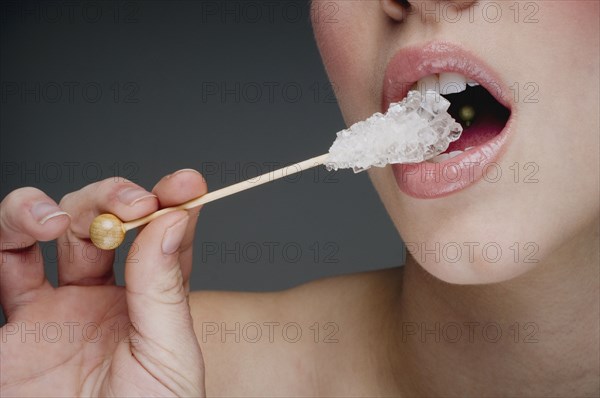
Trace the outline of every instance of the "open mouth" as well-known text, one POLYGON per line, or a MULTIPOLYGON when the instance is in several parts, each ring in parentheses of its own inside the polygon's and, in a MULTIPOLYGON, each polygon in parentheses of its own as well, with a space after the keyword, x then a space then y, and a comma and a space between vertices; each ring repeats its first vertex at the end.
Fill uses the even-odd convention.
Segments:
POLYGON ((516 130, 514 104, 507 85, 487 62, 459 45, 445 41, 432 41, 421 45, 402 48, 392 57, 385 71, 382 95, 382 109, 386 110, 391 102, 396 102, 405 97, 410 89, 416 89, 422 92, 433 90, 438 92, 451 102, 449 112, 463 127, 463 132, 458 140, 451 143, 445 152, 425 162, 410 164, 392 164, 391 168, 398 186, 402 192, 415 198, 439 198, 462 190, 482 180, 491 180, 490 175, 498 169, 499 161, 508 147, 512 133, 516 130))
POLYGON ((423 94, 432 90, 440 94, 451 103, 448 113, 463 126, 463 132, 458 140, 451 143, 447 150, 433 158, 427 161, 431 163, 440 163, 453 158, 480 145, 484 144, 500 134, 507 123, 510 116, 510 110, 498 102, 488 90, 475 81, 453 72, 433 74, 423 78, 413 85, 412 89, 418 90, 423 94))

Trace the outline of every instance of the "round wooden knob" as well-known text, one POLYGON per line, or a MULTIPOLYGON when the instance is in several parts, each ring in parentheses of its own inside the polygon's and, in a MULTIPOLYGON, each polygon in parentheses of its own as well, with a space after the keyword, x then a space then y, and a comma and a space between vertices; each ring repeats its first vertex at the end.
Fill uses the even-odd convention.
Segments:
POLYGON ((103 214, 96 217, 93 221, 90 227, 90 238, 96 247, 105 250, 111 250, 115 249, 123 242, 126 232, 124 228, 123 223, 119 218, 111 214, 103 214))

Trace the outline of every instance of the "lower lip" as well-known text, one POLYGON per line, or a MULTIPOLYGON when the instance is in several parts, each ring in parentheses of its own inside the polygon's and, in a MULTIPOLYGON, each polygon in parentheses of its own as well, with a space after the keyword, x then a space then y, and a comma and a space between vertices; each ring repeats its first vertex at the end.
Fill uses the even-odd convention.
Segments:
POLYGON ((496 162, 504 151, 511 128, 513 117, 512 115, 500 133, 489 141, 474 147, 450 159, 445 160, 439 163, 423 162, 416 164, 393 164, 392 169, 399 187, 401 191, 410 196, 421 199, 443 197, 466 188, 483 179, 490 181, 498 181, 500 170, 496 162))

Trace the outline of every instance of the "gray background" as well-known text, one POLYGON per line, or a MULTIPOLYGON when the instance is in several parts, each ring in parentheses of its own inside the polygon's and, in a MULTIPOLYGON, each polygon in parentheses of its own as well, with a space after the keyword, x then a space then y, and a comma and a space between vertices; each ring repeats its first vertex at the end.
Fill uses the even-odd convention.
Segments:
MULTIPOLYGON (((36 186, 58 201, 65 194, 100 179, 116 175, 124 176, 149 189, 161 176, 186 166, 204 171, 211 190, 326 152, 335 135, 344 125, 323 68, 309 22, 308 4, 303 1, 210 1, 2 2, 0 18, 0 78, 2 83, 0 117, 1 197, 21 186, 36 186)), ((365 173, 340 172, 328 174, 322 167, 286 181, 277 181, 205 206, 197 231, 192 289, 263 290, 288 288, 320 277, 400 265, 404 248, 365 173)), ((48 278, 55 284, 57 248, 51 243, 43 244, 48 278)), ((122 281, 124 251, 121 247, 116 265, 118 280, 122 281)), ((321 17, 335 24, 335 8, 322 9, 321 17)))

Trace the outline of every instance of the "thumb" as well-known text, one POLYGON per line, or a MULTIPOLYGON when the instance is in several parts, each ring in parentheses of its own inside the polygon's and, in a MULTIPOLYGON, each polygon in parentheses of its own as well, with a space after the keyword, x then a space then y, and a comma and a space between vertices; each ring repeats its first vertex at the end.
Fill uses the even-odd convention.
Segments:
POLYGON ((204 389, 203 364, 201 352, 194 330, 179 260, 179 247, 184 236, 189 219, 186 211, 176 211, 162 216, 148 224, 138 235, 126 261, 125 277, 127 302, 130 320, 137 333, 131 344, 131 352, 146 370, 177 395, 199 395, 204 389))

